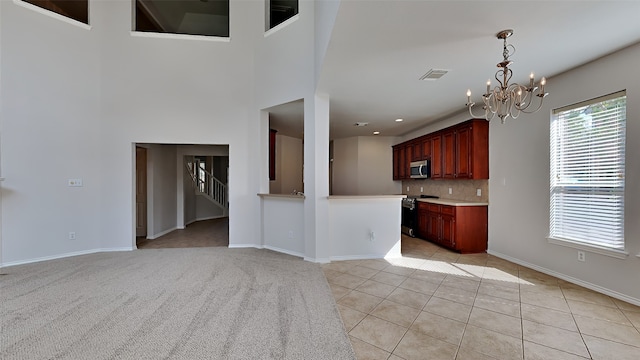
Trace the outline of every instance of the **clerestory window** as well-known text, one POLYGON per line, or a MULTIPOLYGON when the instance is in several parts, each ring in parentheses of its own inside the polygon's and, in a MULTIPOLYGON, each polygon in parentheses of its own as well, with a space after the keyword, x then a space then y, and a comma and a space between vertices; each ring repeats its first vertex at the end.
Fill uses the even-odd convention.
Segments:
POLYGON ((25 2, 34 5, 43 9, 51 11, 58 14, 85 24, 89 24, 88 0, 22 0, 25 2))
POLYGON ((268 17, 267 22, 268 26, 266 30, 271 29, 298 14, 298 0, 267 0, 267 10, 268 17))
POLYGON ((134 18, 135 22, 134 27, 135 31, 144 32, 225 37, 229 37, 229 0, 135 0, 134 18))

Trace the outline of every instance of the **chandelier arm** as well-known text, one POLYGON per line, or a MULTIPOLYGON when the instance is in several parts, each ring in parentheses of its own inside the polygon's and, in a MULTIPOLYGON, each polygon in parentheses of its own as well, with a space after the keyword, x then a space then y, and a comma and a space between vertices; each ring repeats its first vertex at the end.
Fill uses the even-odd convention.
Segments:
MULTIPOLYGON (((484 115, 480 116, 473 113, 472 108, 475 104, 476 103, 469 103, 471 104, 467 104, 469 113, 472 118, 487 118, 487 115, 486 110, 484 115)), ((489 119, 486 120, 489 121, 489 119)))
MULTIPOLYGON (((525 109, 521 109, 522 112, 529 114, 537 112, 541 107, 542 106, 544 97, 540 97, 540 101, 536 109, 531 111, 525 111, 525 109)), ((529 104, 534 100, 532 98, 532 100, 529 104)))

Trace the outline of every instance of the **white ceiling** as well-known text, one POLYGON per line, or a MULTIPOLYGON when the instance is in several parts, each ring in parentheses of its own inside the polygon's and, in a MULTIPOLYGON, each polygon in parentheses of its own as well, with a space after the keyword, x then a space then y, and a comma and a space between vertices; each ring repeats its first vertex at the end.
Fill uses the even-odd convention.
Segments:
MULTIPOLYGON (((640 41, 640 1, 466 1, 342 0, 318 84, 318 91, 330 95, 331 138, 366 135, 379 130, 381 135, 398 136, 465 109, 467 88, 473 92, 472 101, 480 102, 480 95, 485 89, 487 79, 492 79, 502 58, 502 41, 495 38, 497 31, 513 28, 515 34, 507 40, 518 49, 512 57, 513 81, 527 83, 530 72, 548 78, 548 91, 553 97, 553 76, 640 41), (431 68, 450 70, 445 76, 435 81, 417 80, 431 68), (352 126, 357 122, 369 122, 367 127, 352 126), (404 118, 402 123, 395 122, 395 118, 404 118)), ((271 120, 297 129, 292 132, 302 133, 302 102, 295 102, 272 109, 271 120)))

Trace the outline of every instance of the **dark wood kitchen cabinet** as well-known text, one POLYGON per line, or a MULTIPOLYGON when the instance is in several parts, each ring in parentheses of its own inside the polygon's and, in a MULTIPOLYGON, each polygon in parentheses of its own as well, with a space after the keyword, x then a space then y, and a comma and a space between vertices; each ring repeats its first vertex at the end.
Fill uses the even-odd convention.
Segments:
POLYGON ((489 179, 488 142, 489 129, 487 120, 473 119, 451 127, 413 139, 397 145, 393 146, 393 180, 402 180, 410 178, 409 166, 412 161, 431 160, 431 179, 489 179))
POLYGON ((437 179, 442 178, 442 135, 437 135, 432 137, 431 138, 431 179, 437 179))
POLYGON ((452 179, 456 177, 455 168, 456 170, 456 160, 457 162, 455 142, 456 138, 456 129, 451 129, 442 132, 442 177, 446 179, 452 179))
POLYGON ((411 147, 404 143, 392 147, 393 151, 393 180, 402 180, 410 178, 410 173, 409 166, 411 161, 413 150, 411 147))
POLYGON ((489 179, 489 166, 488 155, 489 142, 488 144, 489 123, 484 120, 470 120, 456 127, 455 132, 455 178, 460 179, 489 179))
POLYGON ((435 204, 424 202, 418 202, 418 215, 419 237, 437 244, 462 253, 477 253, 486 251, 488 234, 487 230, 488 210, 487 205, 477 206, 456 206, 435 204))
POLYGON ((412 150, 411 157, 411 161, 420 161, 424 159, 423 157, 422 144, 422 143, 419 138, 418 138, 409 145, 410 146, 412 150))
POLYGON ((420 145, 421 145, 422 157, 420 160, 424 160, 431 159, 432 145, 432 141, 431 137, 427 136, 425 136, 421 138, 420 145))

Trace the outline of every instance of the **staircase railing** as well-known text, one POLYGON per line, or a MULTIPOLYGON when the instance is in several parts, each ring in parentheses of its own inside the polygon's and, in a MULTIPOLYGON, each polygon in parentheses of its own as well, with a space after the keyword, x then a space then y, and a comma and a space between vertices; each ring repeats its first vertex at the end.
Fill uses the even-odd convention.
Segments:
POLYGON ((185 165, 192 180, 194 187, 199 194, 204 196, 217 205, 225 209, 228 209, 228 197, 227 186, 208 171, 199 167, 199 161, 195 160, 185 162, 185 165))

